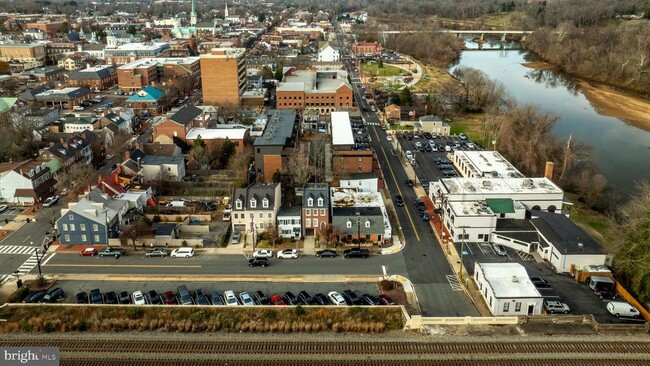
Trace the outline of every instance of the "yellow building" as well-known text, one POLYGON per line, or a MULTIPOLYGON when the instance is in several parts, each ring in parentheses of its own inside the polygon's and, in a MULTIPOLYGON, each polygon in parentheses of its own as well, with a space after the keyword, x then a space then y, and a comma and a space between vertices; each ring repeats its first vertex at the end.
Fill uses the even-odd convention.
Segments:
POLYGON ((247 81, 244 54, 244 49, 240 48, 215 48, 208 54, 204 54, 200 55, 201 76, 202 83, 203 99, 204 104, 209 105, 240 105, 240 99, 246 88, 247 81))

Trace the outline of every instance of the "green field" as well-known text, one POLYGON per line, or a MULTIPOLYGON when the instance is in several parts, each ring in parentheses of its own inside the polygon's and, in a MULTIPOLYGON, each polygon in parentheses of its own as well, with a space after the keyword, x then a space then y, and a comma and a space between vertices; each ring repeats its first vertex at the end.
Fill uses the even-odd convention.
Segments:
POLYGON ((378 63, 374 62, 371 64, 365 63, 361 65, 364 72, 368 75, 376 76, 380 77, 397 76, 403 73, 407 72, 396 67, 385 64, 384 63, 384 67, 380 68, 379 67, 378 63))

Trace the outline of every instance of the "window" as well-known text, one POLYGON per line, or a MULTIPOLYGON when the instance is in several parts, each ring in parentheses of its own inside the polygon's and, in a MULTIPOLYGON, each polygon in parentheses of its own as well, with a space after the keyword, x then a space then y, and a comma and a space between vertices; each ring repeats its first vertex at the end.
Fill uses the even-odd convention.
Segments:
POLYGON ((318 201, 318 206, 321 207, 322 207, 324 202, 323 199, 324 198, 319 198, 318 201))
POLYGON ((255 199, 251 199, 250 202, 250 207, 252 208, 256 208, 256 201, 255 199))
POLYGON ((259 226, 260 229, 264 229, 264 225, 265 227, 264 223, 260 223, 259 226))
POLYGON ((484 235, 485 234, 478 234, 478 239, 481 240, 483 239, 484 235))
POLYGON ((268 219, 271 219, 272 217, 272 213, 268 213, 267 216, 268 219))
POLYGON ((69 220, 73 221, 74 220, 74 216, 73 215, 69 215, 68 218, 69 220))
POLYGON ((366 228, 370 228, 370 226, 371 224, 369 220, 366 220, 365 222, 365 226, 366 228))
POLYGON ((306 227, 310 227, 312 226, 311 223, 311 219, 307 218, 309 219, 306 219, 306 227))
POLYGON ((95 242, 99 242, 100 240, 99 235, 94 235, 94 240, 95 242))
POLYGON ((87 236, 85 235, 81 235, 81 241, 86 242, 87 240, 87 236))
POLYGON ((68 231, 68 225, 66 224, 62 224, 62 230, 64 231, 68 231))
POLYGON ((236 202, 236 208, 238 209, 242 209, 242 201, 238 199, 236 202))
POLYGON ((70 231, 74 231, 76 230, 75 225, 76 224, 70 224, 70 231))
POLYGON ((313 219, 313 227, 318 227, 318 219, 313 219))
POLYGON ((325 209, 320 209, 320 216, 325 216, 326 212, 325 214, 325 209))
POLYGON ((263 219, 263 213, 259 213, 259 218, 262 219, 263 219))
POLYGON ((269 206, 269 200, 265 198, 264 197, 262 204, 263 202, 263 206, 261 207, 265 208, 268 208, 269 206))
POLYGON ((311 209, 306 209, 305 212, 306 212, 306 216, 311 216, 311 209))
POLYGON ((503 312, 508 312, 509 310, 509 303, 507 302, 506 301, 503 305, 503 312))
POLYGON ((98 225, 97 224, 93 224, 93 231, 99 231, 98 225))
POLYGON ((313 205, 313 198, 308 198, 307 202, 307 206, 312 207, 313 205))
POLYGON ((64 238, 66 242, 70 242, 70 237, 69 235, 65 235, 64 238))
POLYGON ((82 231, 86 231, 86 225, 84 224, 80 224, 80 230, 82 231))
POLYGON ((351 228, 352 226, 352 222, 348 220, 346 223, 346 226, 347 228, 351 228))
POLYGON ((520 312, 521 310, 521 302, 516 302, 515 305, 515 312, 520 312))

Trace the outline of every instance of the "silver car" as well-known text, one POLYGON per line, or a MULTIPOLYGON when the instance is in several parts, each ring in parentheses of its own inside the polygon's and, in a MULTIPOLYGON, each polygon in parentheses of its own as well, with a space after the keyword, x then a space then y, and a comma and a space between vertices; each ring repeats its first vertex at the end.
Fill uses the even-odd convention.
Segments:
POLYGON ((255 304, 251 296, 246 292, 241 292, 239 295, 239 297, 241 305, 248 306, 254 306, 255 304))

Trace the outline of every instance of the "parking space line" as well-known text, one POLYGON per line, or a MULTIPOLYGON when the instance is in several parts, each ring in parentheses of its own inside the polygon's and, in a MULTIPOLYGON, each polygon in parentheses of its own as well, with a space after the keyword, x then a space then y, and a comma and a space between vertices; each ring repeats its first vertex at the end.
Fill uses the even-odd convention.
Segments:
POLYGON ((518 255, 523 261, 533 261, 533 256, 529 254, 522 251, 516 250, 515 251, 518 255))
POLYGON ((57 263, 55 264, 48 264, 47 267, 108 267, 135 268, 202 268, 202 265, 163 265, 141 264, 135 264, 131 265, 125 264, 67 264, 57 263))
POLYGON ((455 275, 446 275, 446 277, 453 291, 463 291, 461 284, 457 276, 455 275))

